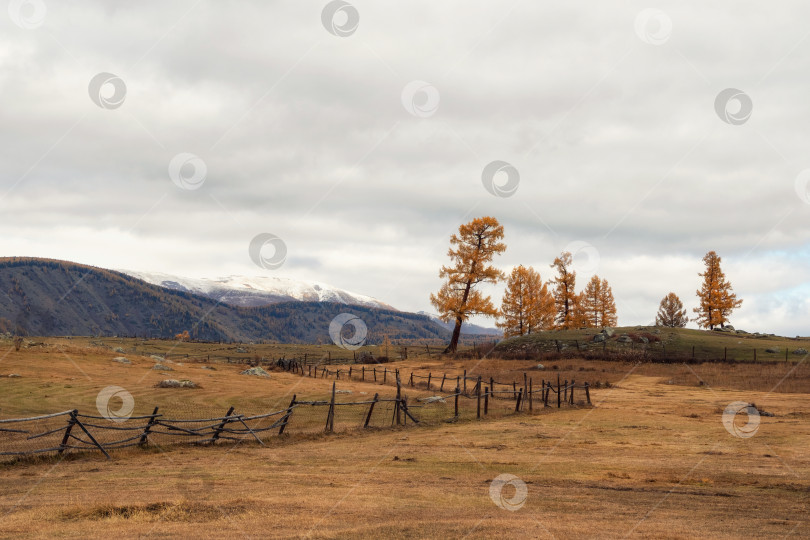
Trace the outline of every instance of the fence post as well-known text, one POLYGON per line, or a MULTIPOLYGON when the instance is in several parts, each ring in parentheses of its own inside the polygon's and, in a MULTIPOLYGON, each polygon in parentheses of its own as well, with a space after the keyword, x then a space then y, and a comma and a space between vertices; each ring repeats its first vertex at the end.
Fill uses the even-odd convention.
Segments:
POLYGON ((570 397, 569 395, 571 405, 574 405, 574 395, 575 381, 573 378, 571 382, 570 397))
POLYGON ((362 380, 364 383, 365 377, 365 368, 366 367, 362 366, 361 375, 362 373, 362 380))
POLYGON ((414 387, 414 376, 412 371, 410 375, 409 385, 412 387, 414 387))
POLYGON ((557 381, 557 403, 559 409, 561 406, 561 396, 560 379, 558 374, 557 381))
POLYGON ((374 366, 373 370, 374 382, 378 382, 377 381, 376 366, 375 368, 374 366))
POLYGON ((335 402, 336 386, 336 382, 333 382, 333 386, 332 391, 330 405, 328 411, 326 422, 325 431, 329 432, 333 432, 333 425, 335 402))
POLYGON ((481 419, 481 377, 479 374, 476 386, 477 406, 477 419, 481 419))
POLYGON ((352 373, 352 366, 350 366, 348 374, 348 378, 351 379, 352 373))
POLYGON ((225 416, 222 421, 215 429, 212 438, 212 442, 216 442, 219 438, 222 431, 225 425, 229 422, 229 417, 233 414, 234 408, 232 405, 228 410, 225 416))
POLYGON ((396 424, 400 426, 401 420, 401 412, 400 414, 401 408, 401 382, 398 371, 397 369, 396 379, 397 391, 395 408, 396 424))
POLYGON ((533 410, 533 389, 532 378, 529 378, 528 383, 528 397, 529 411, 532 412, 533 410))
POLYGON ((455 413, 454 415, 457 419, 459 415, 459 407, 458 409, 459 397, 460 389, 458 385, 458 383, 455 389, 455 413))
POLYGON ((385 384, 387 380, 387 367, 385 367, 384 370, 383 377, 383 384, 385 384))
POLYGON ((568 400, 568 380, 565 380, 564 383, 564 389, 563 387, 564 395, 564 399, 563 399, 566 403, 568 400))
POLYGON ((443 392, 443 388, 446 378, 446 372, 443 376, 440 388, 440 392, 443 392))
POLYGON ((515 412, 519 412, 521 403, 522 391, 524 389, 521 389, 521 393, 520 391, 517 395, 515 410, 515 412))
POLYGON ((76 415, 78 414, 78 410, 74 410, 70 412, 67 427, 60 445, 59 454, 62 454, 67 447, 67 443, 71 433, 73 427, 76 423, 77 420, 76 415))
POLYGON ((544 383, 544 407, 548 407, 549 394, 549 390, 551 383, 550 381, 546 383, 544 383))
POLYGON ((367 428, 371 419, 375 404, 377 403, 379 395, 380 394, 376 393, 371 404, 364 423, 364 428, 367 428))
POLYGON ((429 372, 427 382, 427 389, 430 390, 430 387, 432 374, 433 373, 429 372))
POLYGON ((591 402, 589 391, 589 384, 587 381, 584 386, 585 386, 586 399, 588 404, 589 404, 590 406, 591 402))
POLYGON ((158 413, 159 407, 155 407, 151 417, 147 423, 139 441, 139 445, 142 446, 146 445, 148 440, 148 436, 151 430, 153 424, 154 424, 158 413))
POLYGON ((280 426, 278 435, 282 435, 284 433, 285 429, 293 410, 296 400, 297 395, 294 395, 286 412, 283 418, 280 426))
POLYGON ((484 397, 484 414, 487 415, 488 413, 488 403, 490 390, 488 386, 485 390, 484 397))

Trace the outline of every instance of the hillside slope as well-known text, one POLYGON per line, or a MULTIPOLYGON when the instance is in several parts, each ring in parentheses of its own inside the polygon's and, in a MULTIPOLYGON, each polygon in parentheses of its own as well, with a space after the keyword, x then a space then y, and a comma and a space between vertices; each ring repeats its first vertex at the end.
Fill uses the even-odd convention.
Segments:
POLYGON ((40 335, 132 335, 152 337, 171 337, 187 329, 196 339, 249 341, 262 340, 308 343, 329 342, 328 325, 338 313, 351 312, 360 317, 367 325, 369 342, 379 342, 386 333, 393 339, 447 340, 449 333, 424 316, 364 306, 352 306, 330 302, 290 302, 255 308, 230 306, 196 294, 159 287, 117 272, 64 261, 33 258, 0 258, 0 331, 40 335))

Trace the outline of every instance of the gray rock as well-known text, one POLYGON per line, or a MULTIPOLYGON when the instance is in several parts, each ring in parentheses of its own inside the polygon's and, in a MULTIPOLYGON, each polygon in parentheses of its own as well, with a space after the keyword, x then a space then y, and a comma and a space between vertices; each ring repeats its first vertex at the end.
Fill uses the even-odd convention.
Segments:
POLYGON ((804 355, 808 354, 808 351, 806 349, 802 348, 799 348, 792 351, 792 354, 800 355, 804 355))
POLYGON ((130 362, 126 357, 116 357, 112 359, 114 360, 112 361, 123 364, 131 364, 131 360, 130 362))
POLYGON ((781 350, 777 347, 769 347, 765 349, 765 352, 770 353, 779 353, 780 351, 781 350))
POLYGON ((269 377, 269 375, 264 369, 259 366, 256 366, 243 371, 239 374, 246 375, 250 375, 262 377, 269 377))
POLYGON ((639 338, 642 343, 649 343, 649 339, 648 338, 644 336, 640 336, 640 338, 639 338))
POLYGON ((724 327, 729 331, 735 331, 735 327, 729 324, 728 324, 724 327))
POLYGON ((155 361, 159 363, 166 361, 165 357, 160 355, 151 355, 150 358, 155 361))
POLYGON ((601 330, 601 333, 607 336, 608 337, 612 337, 616 334, 614 329, 609 327, 606 327, 601 330))
POLYGON ((337 394, 352 394, 352 392, 351 390, 339 389, 334 391, 337 394))
POLYGON ((190 380, 182 380, 168 379, 164 380, 157 384, 158 387, 163 388, 195 388, 198 386, 190 380))
POLYGON ((174 370, 170 366, 166 366, 162 364, 159 363, 154 365, 152 369, 154 370, 165 371, 172 371, 174 370))
POLYGON ((18 378, 22 377, 18 374, 13 373, 6 376, 9 378, 18 378))
POLYGON ((113 347, 113 352, 119 353, 123 353, 125 352, 123 348, 119 347, 115 347, 114 349, 113 347))
POLYGON ((535 367, 536 370, 545 370, 545 366, 542 364, 537 364, 535 367))
POLYGON ((623 343, 630 343, 632 342, 632 338, 631 338, 627 335, 621 335, 617 340, 618 342, 623 343))
POLYGON ((244 353, 248 353, 248 351, 246 348, 240 347, 238 348, 237 348, 236 352, 244 354, 244 353))
POLYGON ((596 334, 593 339, 594 342, 602 342, 606 341, 607 337, 604 333, 598 333, 600 334, 596 334))
POLYGON ((417 398, 417 401, 419 401, 427 404, 436 402, 445 403, 445 399, 441 396, 429 396, 431 397, 421 398, 417 398))

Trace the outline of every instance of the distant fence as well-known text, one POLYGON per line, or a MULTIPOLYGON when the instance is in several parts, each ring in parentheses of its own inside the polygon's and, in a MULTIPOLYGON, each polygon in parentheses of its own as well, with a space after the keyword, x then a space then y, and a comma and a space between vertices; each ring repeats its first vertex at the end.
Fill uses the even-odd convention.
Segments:
POLYGON ((420 424, 434 424, 446 421, 469 420, 503 416, 514 413, 538 411, 545 408, 590 404, 590 385, 545 381, 535 388, 532 379, 524 376, 525 384, 488 382, 481 377, 443 377, 444 383, 454 387, 449 393, 412 399, 407 396, 408 388, 438 389, 431 386, 432 374, 424 376, 410 373, 409 386, 403 385, 397 370, 375 368, 346 371, 307 367, 296 361, 277 360, 276 367, 305 376, 334 378, 330 400, 302 400, 294 395, 286 408, 271 412, 243 414, 230 407, 224 415, 205 418, 182 418, 165 416, 157 406, 151 414, 125 417, 107 417, 80 413, 77 409, 27 418, 0 419, 0 459, 12 460, 39 454, 63 454, 74 451, 99 451, 109 458, 109 451, 123 448, 186 444, 209 445, 229 442, 252 441, 263 445, 268 439, 290 433, 316 433, 420 424), (390 383, 396 386, 396 396, 385 398, 378 393, 367 399, 345 402, 337 401, 337 395, 354 392, 337 388, 338 380, 371 381, 376 374, 380 385, 390 383), (580 400, 575 402, 575 389, 580 389, 580 400))

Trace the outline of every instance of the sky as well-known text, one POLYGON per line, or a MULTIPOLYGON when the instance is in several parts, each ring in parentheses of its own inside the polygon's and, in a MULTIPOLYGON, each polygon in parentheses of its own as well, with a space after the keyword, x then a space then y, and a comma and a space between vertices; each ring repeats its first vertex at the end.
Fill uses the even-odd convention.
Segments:
MULTIPOLYGON (((594 273, 611 283, 621 325, 652 324, 659 301, 672 290, 692 312, 704 253, 714 250, 743 305, 730 318, 737 329, 810 336, 810 158, 807 135, 810 122, 810 6, 803 2, 705 2, 385 1, 139 2, 11 0, 0 27, 0 255, 58 258, 103 267, 202 277, 270 275, 320 281, 377 298, 405 311, 431 310, 429 294, 438 290, 451 234, 464 222, 489 214, 504 225, 507 250, 494 263, 506 272, 518 264, 534 266, 545 280, 553 277, 549 265, 562 250, 572 251, 580 290, 594 273)), ((483 287, 499 305, 503 284, 483 287)))

